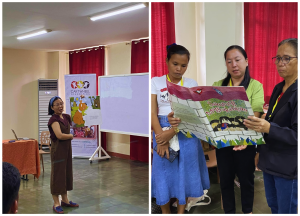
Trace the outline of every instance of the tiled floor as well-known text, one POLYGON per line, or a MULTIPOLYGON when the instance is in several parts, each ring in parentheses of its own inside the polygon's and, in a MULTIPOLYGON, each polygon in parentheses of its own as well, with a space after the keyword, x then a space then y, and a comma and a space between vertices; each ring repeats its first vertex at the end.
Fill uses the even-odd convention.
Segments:
MULTIPOLYGON (((209 173, 211 185, 207 195, 211 197, 211 204, 204 206, 198 206, 191 208, 189 212, 186 211, 186 213, 191 214, 222 214, 225 212, 221 208, 221 196, 220 187, 217 181, 217 172, 216 168, 209 168, 209 173)), ((255 175, 254 197, 253 214, 271 214, 271 211, 267 204, 265 196, 263 179, 262 172, 256 170, 255 175)), ((235 185, 236 214, 243 214, 242 210, 240 196, 240 189, 235 185)), ((172 213, 176 213, 176 208, 171 208, 172 213)), ((155 202, 154 198, 151 202, 155 202)), ((203 200, 206 201, 208 200, 203 200)))
MULTIPOLYGON (((113 157, 108 160, 95 161, 91 165, 87 159, 73 159, 73 178, 74 182, 73 187, 74 189, 68 193, 69 199, 70 200, 79 204, 80 208, 69 208, 63 207, 64 213, 79 214, 88 214, 131 213, 148 214, 149 210, 149 198, 148 194, 149 186, 148 174, 149 176, 148 164, 113 157)), ((50 155, 45 155, 44 160, 45 172, 41 174, 39 180, 34 180, 32 175, 28 175, 29 181, 21 180, 19 196, 19 208, 18 213, 24 214, 33 213, 46 213, 44 214, 55 213, 52 209, 53 203, 52 197, 50 193, 50 155)))

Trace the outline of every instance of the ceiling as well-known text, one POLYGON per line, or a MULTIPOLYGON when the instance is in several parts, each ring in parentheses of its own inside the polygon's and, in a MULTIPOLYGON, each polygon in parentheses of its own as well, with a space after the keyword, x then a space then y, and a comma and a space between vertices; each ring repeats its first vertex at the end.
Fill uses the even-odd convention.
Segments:
POLYGON ((70 50, 100 45, 107 45, 149 36, 149 9, 148 7, 110 17, 95 21, 90 21, 89 16, 133 4, 128 2, 113 2, 69 3, 56 3, 3 3, 3 47, 17 49, 44 50, 50 51, 65 50, 70 50), (16 36, 41 29, 51 29, 52 32, 42 35, 17 41, 16 36))

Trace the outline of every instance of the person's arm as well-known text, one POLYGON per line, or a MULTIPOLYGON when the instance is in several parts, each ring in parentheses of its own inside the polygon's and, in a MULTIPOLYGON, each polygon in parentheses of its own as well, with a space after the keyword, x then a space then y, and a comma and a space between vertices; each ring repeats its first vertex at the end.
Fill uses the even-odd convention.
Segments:
POLYGON ((153 129, 155 134, 158 135, 156 134, 161 134, 163 131, 159 123, 158 116, 157 107, 158 109, 157 100, 157 95, 155 94, 151 94, 151 123, 152 129, 153 129))
POLYGON ((72 126, 72 120, 70 115, 69 114, 65 114, 67 115, 70 126, 72 126))
POLYGON ((158 117, 157 106, 157 95, 152 94, 151 97, 151 125, 156 135, 156 140, 157 144, 162 145, 163 145, 169 142, 170 139, 176 134, 174 129, 167 130, 163 131, 159 123, 158 117))
POLYGON ((73 135, 71 134, 65 134, 61 132, 60 126, 58 122, 53 122, 51 125, 52 128, 54 132, 56 137, 58 138, 56 139, 62 140, 66 140, 73 139, 73 135))
POLYGON ((176 118, 174 117, 174 113, 172 110, 172 112, 168 114, 168 120, 171 126, 173 127, 177 127, 181 121, 180 118, 176 118))
POLYGON ((248 119, 244 119, 244 122, 245 126, 255 131, 265 133, 265 140, 267 140, 274 145, 276 144, 274 143, 279 143, 287 145, 298 145, 297 131, 298 125, 297 127, 298 121, 297 104, 295 109, 294 107, 292 118, 290 119, 291 123, 291 127, 281 127, 277 124, 273 122, 269 122, 263 119, 254 117, 249 115, 248 119))
MULTIPOLYGON (((298 107, 297 109, 297 105, 293 113, 291 121, 292 128, 286 127, 281 127, 276 124, 276 123, 272 122, 268 122, 264 119, 261 119, 259 123, 260 123, 259 126, 255 126, 258 128, 263 128, 263 125, 267 125, 269 123, 269 127, 266 126, 267 129, 265 129, 266 133, 265 140, 276 145, 276 143, 278 143, 288 145, 298 145, 297 130, 298 112, 297 114, 298 107)), ((259 161, 259 151, 261 146, 259 144, 257 147, 257 152, 255 158, 255 164, 257 167, 257 165, 259 161)))
MULTIPOLYGON (((277 124, 274 122, 270 122, 270 126, 269 133, 265 135, 265 140, 276 145, 275 143, 279 143, 282 145, 298 145, 298 133, 297 135, 298 127, 298 107, 297 102, 294 110, 290 110, 293 112, 292 116, 290 120, 291 122, 291 126, 289 127, 281 127, 277 124)), ((281 117, 284 118, 284 117, 285 116, 281 117)))
POLYGON ((262 84, 258 82, 256 82, 254 86, 253 84, 252 90, 253 88, 253 93, 251 99, 252 99, 251 104, 252 109, 254 113, 254 116, 260 118, 263 113, 264 97, 264 93, 262 84))
POLYGON ((259 112, 254 112, 254 116, 258 118, 262 117, 261 116, 261 113, 259 112))
MULTIPOLYGON (((256 153, 257 151, 255 158, 255 165, 257 168, 257 165, 259 161, 259 153, 261 145, 257 145, 256 153)), ((260 118, 264 120, 265 120, 265 118, 266 114, 263 114, 260 118)))
POLYGON ((159 156, 164 157, 165 153, 168 159, 169 157, 169 149, 168 151, 169 145, 169 141, 174 135, 174 134, 173 130, 171 130, 163 131, 161 127, 158 119, 158 115, 157 108, 158 108, 157 101, 157 95, 155 94, 151 94, 151 123, 152 129, 153 129, 156 136, 157 148, 157 152, 159 156))

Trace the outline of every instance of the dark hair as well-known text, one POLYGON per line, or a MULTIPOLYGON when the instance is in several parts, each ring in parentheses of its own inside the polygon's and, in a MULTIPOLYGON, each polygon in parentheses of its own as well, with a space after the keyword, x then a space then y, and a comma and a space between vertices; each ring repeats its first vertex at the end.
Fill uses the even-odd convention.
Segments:
POLYGON ((169 45, 166 47, 167 51, 167 57, 168 61, 170 59, 172 55, 177 54, 183 55, 187 55, 188 59, 189 62, 190 58, 190 52, 184 47, 180 45, 175 44, 177 43, 172 43, 174 44, 169 45))
POLYGON ((216 123, 217 124, 214 128, 213 126, 213 131, 218 131, 218 128, 222 128, 220 127, 221 125, 219 122, 219 120, 212 120, 210 123, 211 126, 216 123))
POLYGON ((17 199, 19 191, 20 183, 20 174, 17 168, 15 167, 11 164, 6 162, 3 162, 2 178, 3 180, 3 214, 6 213, 8 213, 14 201, 17 199))
POLYGON ((57 100, 62 98, 55 96, 55 98, 52 103, 51 105, 51 102, 52 98, 50 99, 48 107, 48 115, 53 115, 54 113, 54 112, 51 108, 53 107, 53 103, 57 100))
POLYGON ((222 120, 227 120, 231 122, 230 118, 226 116, 221 116, 219 119, 220 123, 222 123, 222 120))
POLYGON ((242 116, 236 116, 234 119, 234 121, 239 123, 241 127, 242 126, 245 124, 243 124, 243 120, 246 118, 242 116), (242 119, 242 121, 238 120, 241 119, 242 119))
MULTIPOLYGON (((245 72, 244 78, 240 84, 240 86, 243 86, 246 91, 248 87, 251 79, 248 66, 247 65, 245 72)), ((235 49, 239 50, 241 52, 245 59, 247 59, 247 54, 245 50, 241 47, 237 45, 233 45, 229 47, 225 50, 224 57, 226 62, 226 55, 228 51, 235 49)), ((231 78, 231 76, 229 72, 227 70, 227 75, 225 79, 223 80, 222 85, 223 86, 227 86, 231 78)))
POLYGON ((213 120, 209 123, 211 124, 215 123, 219 123, 219 120, 213 120))
POLYGON ((278 47, 286 43, 288 43, 290 45, 294 48, 296 57, 297 57, 298 53, 298 39, 296 38, 287 38, 289 39, 282 40, 278 45, 278 47))

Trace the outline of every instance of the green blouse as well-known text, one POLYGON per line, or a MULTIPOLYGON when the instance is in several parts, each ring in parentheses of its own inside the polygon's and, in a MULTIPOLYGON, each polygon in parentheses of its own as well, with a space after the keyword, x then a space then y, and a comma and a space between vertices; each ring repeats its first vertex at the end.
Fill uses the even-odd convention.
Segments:
MULTIPOLYGON (((246 93, 247 95, 253 111, 263 113, 264 97, 264 93, 262 84, 258 81, 254 79, 251 79, 248 87, 246 91, 246 93)), ((213 86, 222 86, 223 79, 213 83, 213 86)))

